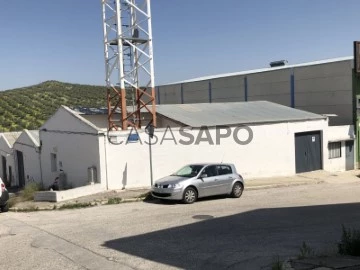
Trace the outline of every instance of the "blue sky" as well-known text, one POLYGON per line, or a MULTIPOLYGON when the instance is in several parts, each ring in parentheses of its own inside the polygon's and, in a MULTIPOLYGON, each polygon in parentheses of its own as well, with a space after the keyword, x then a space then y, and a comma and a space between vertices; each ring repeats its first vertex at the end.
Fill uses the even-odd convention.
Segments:
MULTIPOLYGON (((285 59, 291 64, 353 55, 352 41, 360 39, 358 12, 360 8, 360 0, 304 0, 298 1, 270 0, 152 0, 155 76, 157 85, 170 82, 207 75, 267 67, 270 61, 285 59)), ((12 0, 0 2, 0 90, 8 89, 35 84, 48 80, 104 85, 104 61, 103 56, 101 10, 100 0, 63 0, 59 1, 39 0, 12 0)))

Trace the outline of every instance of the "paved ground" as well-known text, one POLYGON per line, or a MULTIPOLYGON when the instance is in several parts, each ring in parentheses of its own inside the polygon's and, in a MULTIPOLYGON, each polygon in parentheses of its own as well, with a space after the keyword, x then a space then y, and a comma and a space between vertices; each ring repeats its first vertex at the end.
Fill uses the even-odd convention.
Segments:
MULTIPOLYGON (((66 201, 56 203, 48 202, 21 202, 12 207, 14 210, 39 209, 51 209, 58 208, 65 204, 76 204, 76 203, 100 205, 106 204, 111 199, 120 199, 124 201, 132 201, 141 199, 149 190, 147 189, 127 189, 123 190, 116 190, 103 192, 66 201)), ((295 176, 287 177, 275 177, 246 180, 246 189, 249 190, 264 189, 268 188, 292 186, 315 184, 326 182, 337 182, 339 177, 337 174, 330 173, 323 171, 318 171, 309 173, 299 174, 295 176)), ((359 177, 355 177, 360 173, 356 171, 349 171, 341 174, 341 178, 344 183, 358 181, 359 177)))
MULTIPOLYGON (((203 200, 192 205, 152 202, 139 202, 72 210, 35 212, 29 213, 0 213, 0 269, 16 270, 29 269, 200 269, 266 269, 278 254, 282 259, 300 254, 299 249, 303 241, 320 254, 336 252, 336 244, 341 238, 341 224, 360 228, 360 180, 354 172, 335 176, 328 176, 322 184, 247 190, 239 200, 221 197, 203 200)), ((311 178, 317 178, 315 173, 311 178)))

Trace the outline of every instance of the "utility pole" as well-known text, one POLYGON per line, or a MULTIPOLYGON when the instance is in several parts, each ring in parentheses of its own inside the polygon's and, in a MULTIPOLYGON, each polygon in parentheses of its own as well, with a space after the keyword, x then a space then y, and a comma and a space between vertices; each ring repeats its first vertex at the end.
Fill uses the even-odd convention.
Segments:
POLYGON ((149 136, 149 153, 150 167, 150 171, 151 187, 153 184, 153 175, 152 158, 152 150, 151 139, 153 138, 154 132, 154 126, 150 123, 146 128, 145 130, 146 132, 149 136))

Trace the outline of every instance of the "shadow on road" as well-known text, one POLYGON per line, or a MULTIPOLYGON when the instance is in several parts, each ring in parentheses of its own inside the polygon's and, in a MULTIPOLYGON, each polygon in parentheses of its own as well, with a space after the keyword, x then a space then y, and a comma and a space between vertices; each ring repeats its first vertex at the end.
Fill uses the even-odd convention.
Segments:
MULTIPOLYGON (((146 200, 142 201, 145 203, 156 204, 170 205, 179 204, 185 204, 180 201, 170 200, 163 199, 159 199, 151 197, 151 199, 146 200)), ((217 195, 215 196, 211 196, 197 199, 197 204, 198 202, 209 201, 220 200, 225 199, 229 199, 229 196, 225 195, 217 195)))
POLYGON ((351 227, 360 227, 360 203, 349 204, 325 205, 302 207, 274 208, 260 209, 225 217, 211 218, 203 220, 192 217, 193 223, 186 225, 129 237, 112 240, 104 243, 103 246, 128 254, 143 258, 147 260, 185 269, 261 269, 250 267, 265 258, 269 261, 276 255, 295 256, 299 254, 299 249, 303 241, 316 248, 323 247, 330 244, 335 246, 341 237, 341 224, 351 227))

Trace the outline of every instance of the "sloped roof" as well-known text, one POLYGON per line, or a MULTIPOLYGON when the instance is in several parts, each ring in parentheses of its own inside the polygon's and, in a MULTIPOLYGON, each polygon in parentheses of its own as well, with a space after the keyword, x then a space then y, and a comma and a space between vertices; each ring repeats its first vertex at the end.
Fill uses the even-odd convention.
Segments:
MULTIPOLYGON (((267 123, 288 122, 326 119, 328 116, 313 113, 267 101, 252 101, 248 102, 236 102, 214 103, 175 104, 166 104, 156 105, 156 112, 158 114, 175 121, 191 127, 227 125, 256 124, 267 123)), ((75 112, 82 121, 91 122, 91 120, 87 120, 83 117, 80 116, 87 113, 75 112)), ((92 114, 97 114, 104 115, 105 110, 96 110, 92 109, 92 114)), ((89 111, 86 108, 83 112, 89 111)), ((93 125, 96 126, 94 121, 93 125)))
MULTIPOLYGON (((78 106, 76 107, 69 107, 70 109, 80 115, 107 115, 108 113, 108 108, 103 107, 99 108, 90 107, 78 106)), ((131 111, 130 112, 134 111, 134 108, 131 106, 127 106, 127 111, 131 111)), ((118 107, 115 111, 115 113, 121 114, 121 112, 118 107)), ((146 108, 144 106, 141 110, 141 112, 147 112, 146 108)))
POLYGON ((35 141, 37 145, 40 145, 39 132, 39 130, 29 130, 29 133, 34 140, 34 143, 35 141))
POLYGON ((303 63, 299 64, 288 65, 277 67, 262 68, 260 69, 249 70, 237 72, 220 74, 200 77, 181 81, 168 83, 159 85, 160 86, 172 85, 176 84, 194 82, 215 79, 225 77, 237 76, 251 74, 264 72, 284 69, 300 67, 317 65, 344 61, 351 60, 353 60, 353 56, 348 56, 346 57, 342 57, 329 59, 310 62, 303 63))
POLYGON ((250 124, 284 122, 301 121, 322 119, 326 119, 326 116, 313 113, 266 101, 254 101, 250 102, 238 102, 216 103, 179 104, 173 104, 157 105, 157 113, 191 127, 193 127, 227 125, 250 124))
POLYGON ((5 138, 8 142, 11 147, 12 147, 17 139, 18 139, 22 132, 4 132, 6 133, 2 133, 5 138))

